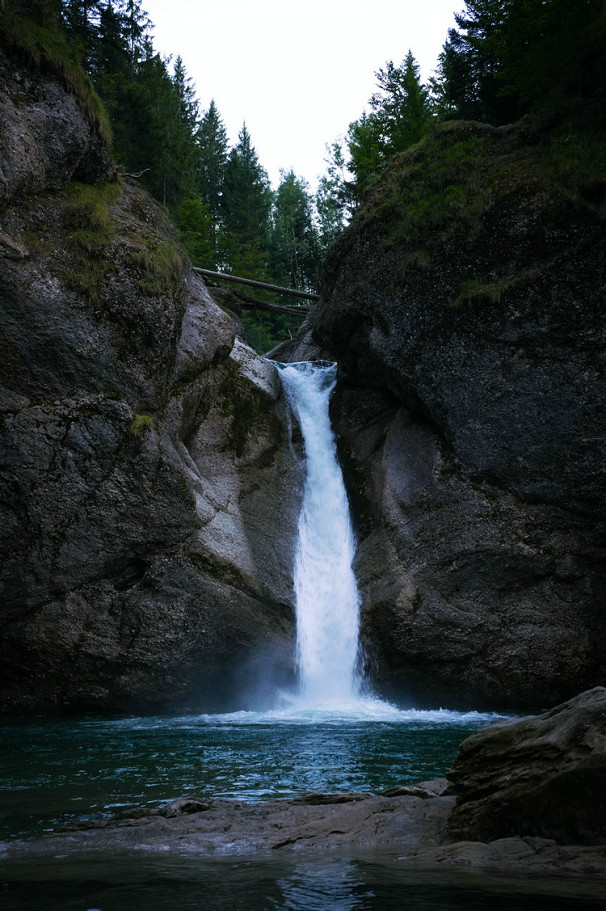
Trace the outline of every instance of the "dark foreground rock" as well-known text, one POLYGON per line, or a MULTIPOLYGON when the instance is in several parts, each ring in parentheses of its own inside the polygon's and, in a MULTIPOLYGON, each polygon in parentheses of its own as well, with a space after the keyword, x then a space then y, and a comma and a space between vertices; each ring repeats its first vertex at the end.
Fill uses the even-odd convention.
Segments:
POLYGON ((457 802, 448 822, 448 836, 451 840, 463 838, 485 841, 516 835, 553 839, 561 844, 606 845, 606 688, 597 687, 541 716, 497 724, 474 734, 463 743, 448 778, 450 783, 449 792, 457 794, 457 802))

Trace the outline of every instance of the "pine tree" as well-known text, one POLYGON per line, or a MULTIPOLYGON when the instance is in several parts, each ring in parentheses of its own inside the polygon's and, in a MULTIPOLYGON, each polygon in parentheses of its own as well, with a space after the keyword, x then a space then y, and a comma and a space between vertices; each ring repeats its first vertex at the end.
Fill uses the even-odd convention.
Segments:
POLYGON ((313 224, 312 203, 307 184, 296 176, 292 170, 287 173, 282 170, 280 184, 276 193, 272 217, 272 227, 270 237, 270 270, 275 281, 289 287, 311 290, 316 288, 318 283, 319 257, 319 244, 317 234, 313 224))
POLYGON ((226 131, 215 103, 214 98, 201 120, 196 134, 197 154, 197 191, 201 200, 208 208, 215 223, 219 224, 221 212, 221 200, 226 166, 228 155, 228 143, 226 131))
POLYGON ((504 124, 532 111, 549 111, 551 116, 560 117, 602 89, 604 81, 604 55, 606 12, 602 0, 467 0, 466 10, 454 16, 458 29, 451 29, 440 60, 444 101, 458 117, 483 120, 496 124, 504 124))
POLYGON ((126 74, 129 63, 129 48, 124 32, 124 20, 116 6, 109 0, 100 8, 99 27, 95 43, 91 53, 90 73, 100 94, 112 95, 111 84, 119 74, 126 74))
POLYGON ((66 0, 63 4, 62 16, 65 32, 70 42, 71 46, 77 48, 84 67, 88 69, 94 55, 94 51, 98 38, 99 22, 103 4, 97 0, 66 0))
POLYGON ((350 125, 347 137, 350 160, 347 165, 355 180, 345 186, 354 205, 360 202, 364 191, 381 172, 393 156, 420 140, 431 117, 428 89, 421 84, 418 65, 410 50, 405 59, 398 68, 389 60, 384 68, 376 73, 379 91, 373 94, 370 100, 371 111, 350 125))
POLYGON ((393 61, 388 61, 385 68, 375 73, 380 91, 371 96, 370 107, 380 123, 381 131, 382 157, 386 160, 419 140, 422 136, 430 116, 428 101, 428 90, 420 83, 419 68, 410 50, 405 59, 399 67, 394 66, 393 61))
POLYGON ((327 165, 326 173, 320 178, 316 195, 315 203, 319 224, 319 242, 321 251, 325 253, 330 245, 342 231, 344 226, 347 207, 347 193, 345 175, 345 159, 342 146, 338 140, 327 147, 328 156, 325 160, 327 165))
POLYGON ((225 227, 243 244, 264 243, 267 236, 269 215, 272 202, 272 194, 267 174, 260 164, 245 123, 238 136, 238 142, 230 152, 226 163, 221 204, 225 227))
POLYGON ((352 173, 354 180, 346 183, 346 190, 352 207, 360 203, 366 188, 372 183, 385 167, 387 160, 385 153, 385 145, 382 126, 379 117, 373 113, 367 115, 365 111, 358 120, 350 124, 347 135, 347 142, 350 159, 347 164, 348 170, 352 173))

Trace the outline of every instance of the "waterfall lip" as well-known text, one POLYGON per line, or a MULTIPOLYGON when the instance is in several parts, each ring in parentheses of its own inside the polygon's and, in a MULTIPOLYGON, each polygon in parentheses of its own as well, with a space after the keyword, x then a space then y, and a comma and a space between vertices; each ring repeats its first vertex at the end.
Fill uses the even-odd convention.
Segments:
POLYGON ((319 368, 324 369, 338 366, 336 361, 320 360, 311 361, 281 362, 273 360, 271 361, 278 369, 282 370, 291 367, 298 369, 301 368, 302 372, 307 368, 319 368))

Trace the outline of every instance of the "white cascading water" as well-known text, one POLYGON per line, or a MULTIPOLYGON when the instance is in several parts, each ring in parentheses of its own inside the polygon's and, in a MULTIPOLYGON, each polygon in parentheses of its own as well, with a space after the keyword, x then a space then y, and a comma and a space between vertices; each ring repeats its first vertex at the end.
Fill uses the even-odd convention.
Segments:
POLYGON ((498 716, 436 710, 401 709, 372 695, 363 681, 359 651, 359 595, 352 565, 355 547, 346 493, 329 416, 329 400, 336 381, 336 365, 325 362, 303 362, 288 364, 273 362, 278 369, 290 406, 300 425, 304 441, 306 475, 299 523, 293 581, 296 596, 298 693, 276 693, 276 707, 270 710, 252 711, 243 710, 223 715, 200 715, 199 721, 243 725, 377 722, 446 725, 494 721, 498 716))
POLYGON ((297 663, 300 689, 298 702, 309 707, 352 704, 360 700, 359 645, 359 595, 352 565, 355 548, 348 503, 329 415, 329 400, 336 381, 336 364, 303 362, 280 366, 282 383, 292 409, 298 418, 305 444, 306 474, 302 506, 299 519, 294 578, 297 615, 297 663))

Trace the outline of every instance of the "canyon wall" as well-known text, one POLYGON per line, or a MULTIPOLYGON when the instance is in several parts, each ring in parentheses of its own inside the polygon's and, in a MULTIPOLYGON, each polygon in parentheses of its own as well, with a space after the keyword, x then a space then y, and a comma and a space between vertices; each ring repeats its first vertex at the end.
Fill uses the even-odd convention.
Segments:
POLYGON ((364 203, 332 250, 325 270, 322 299, 295 344, 277 352, 282 359, 314 354, 339 360, 339 380, 333 403, 333 418, 340 440, 358 531, 357 571, 362 593, 363 626, 369 670, 381 692, 418 703, 541 708, 603 681, 606 655, 605 604, 606 372, 604 182, 571 178, 582 170, 574 143, 530 133, 528 127, 493 128, 473 122, 439 126, 424 142, 400 156, 369 190, 364 203))
POLYGON ((252 699, 292 676, 294 623, 291 572, 301 478, 292 452, 277 371, 240 340, 237 321, 215 303, 178 248, 174 230, 161 209, 129 179, 119 177, 107 148, 80 101, 56 78, 2 51, 0 61, 0 185, 0 303, 2 320, 0 398, 2 585, 1 593, 0 710, 7 712, 92 709, 243 708, 242 690, 252 699))

